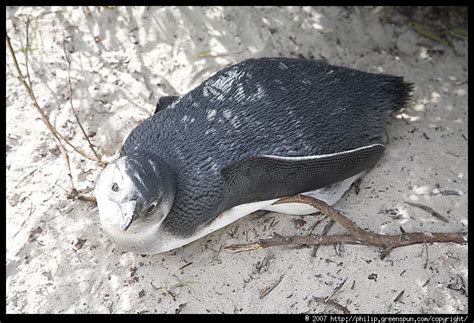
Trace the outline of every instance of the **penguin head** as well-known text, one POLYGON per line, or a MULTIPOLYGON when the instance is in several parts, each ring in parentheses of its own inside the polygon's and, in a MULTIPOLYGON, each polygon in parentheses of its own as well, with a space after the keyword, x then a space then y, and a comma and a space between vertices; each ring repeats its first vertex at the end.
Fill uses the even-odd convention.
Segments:
POLYGON ((128 236, 132 239, 133 235, 139 234, 151 227, 159 226, 169 213, 173 204, 176 188, 173 173, 166 163, 149 154, 139 153, 133 153, 119 158, 108 165, 101 174, 96 185, 96 196, 101 222, 104 229, 114 240, 122 240, 128 236))

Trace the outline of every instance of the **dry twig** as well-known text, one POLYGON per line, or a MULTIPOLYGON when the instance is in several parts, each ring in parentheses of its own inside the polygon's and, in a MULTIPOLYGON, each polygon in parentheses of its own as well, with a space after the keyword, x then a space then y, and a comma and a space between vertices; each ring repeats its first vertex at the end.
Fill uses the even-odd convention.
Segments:
POLYGON ((186 264, 179 268, 179 270, 185 269, 184 268, 189 266, 193 264, 193 262, 190 262, 186 264))
MULTIPOLYGON (((331 227, 332 227, 335 222, 335 221, 331 219, 326 225, 323 229, 321 236, 325 236, 328 232, 331 227)), ((317 252, 320 246, 321 245, 314 245, 313 248, 311 255, 313 258, 316 257, 317 252)))
POLYGON ((446 223, 449 223, 449 220, 431 208, 427 206, 421 204, 409 202, 405 201, 405 203, 411 206, 419 208, 429 213, 433 216, 437 218, 446 223))
POLYGON ((393 301, 394 302, 399 302, 405 291, 406 290, 402 290, 396 297, 393 301))
POLYGON ((348 279, 347 276, 345 280, 336 287, 331 295, 325 298, 326 301, 328 301, 340 290, 347 280, 348 279))
POLYGON ((262 299, 270 293, 282 280, 285 275, 286 274, 282 274, 278 280, 276 282, 271 285, 260 290, 260 299, 262 299))
POLYGON ((323 216, 323 217, 316 221, 312 226, 308 233, 308 236, 311 236, 313 232, 317 225, 319 225, 325 218, 326 220, 326 216, 323 216))
MULTIPOLYGON (((20 68, 15 52, 11 44, 10 36, 6 35, 6 45, 12 57, 17 74, 19 80, 26 90, 32 101, 34 107, 40 115, 41 119, 52 135, 58 147, 65 164, 67 171, 67 175, 70 182, 70 190, 67 194, 68 198, 75 198, 87 201, 96 202, 95 197, 79 194, 75 187, 72 174, 69 156, 62 141, 63 141, 81 155, 88 159, 97 161, 103 167, 106 163, 102 162, 93 148, 89 140, 87 140, 97 159, 93 159, 88 156, 81 150, 70 143, 51 123, 48 117, 38 103, 35 96, 29 70, 28 50, 29 46, 29 26, 30 18, 28 15, 26 22, 26 45, 25 54, 26 78, 20 68)), ((72 107, 76 118, 84 134, 84 130, 81 125, 73 107, 72 107)), ((72 92, 71 81, 69 76, 69 85, 72 97, 72 92)))
POLYGON ((349 234, 325 236, 297 236, 285 237, 277 235, 267 239, 259 239, 259 241, 247 244, 243 244, 231 245, 224 248, 227 252, 237 252, 248 251, 276 246, 326 245, 339 243, 377 246, 383 248, 383 256, 386 256, 392 250, 399 247, 424 243, 446 243, 450 242, 459 244, 463 244, 467 243, 467 232, 449 233, 427 233, 423 232, 405 233, 393 235, 387 235, 379 234, 364 230, 339 212, 322 201, 310 196, 299 195, 278 200, 275 204, 286 203, 306 203, 321 211, 347 230, 349 234))
MULTIPOLYGON (((11 44, 10 38, 7 33, 6 38, 6 44, 9 50, 14 62, 15 67, 17 71, 18 77, 21 83, 22 83, 33 102, 34 106, 39 113, 42 120, 48 128, 53 136, 53 138, 56 142, 63 158, 68 172, 67 174, 70 181, 71 189, 71 194, 77 194, 77 190, 75 188, 72 176, 69 158, 64 146, 61 141, 58 135, 58 132, 55 128, 50 122, 48 118, 39 105, 30 84, 30 85, 26 82, 25 77, 21 71, 15 53, 11 44)), ((29 70, 27 68, 27 76, 30 80, 29 74, 29 70)), ((26 52, 28 48, 28 44, 26 50, 26 52)), ((27 54, 24 55, 27 57, 27 54)))

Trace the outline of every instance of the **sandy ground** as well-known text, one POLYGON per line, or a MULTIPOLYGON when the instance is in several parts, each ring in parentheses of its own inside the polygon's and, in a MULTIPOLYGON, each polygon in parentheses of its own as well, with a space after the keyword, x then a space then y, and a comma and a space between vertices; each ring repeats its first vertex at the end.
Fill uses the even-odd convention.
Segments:
MULTIPOLYGON (((456 39, 452 49, 422 37, 395 18, 390 22, 384 19, 384 12, 367 8, 272 7, 268 8, 164 8, 126 7, 54 8, 6 7, 7 31, 24 70, 25 17, 31 14, 29 58, 34 90, 39 103, 56 127, 69 139, 84 150, 88 150, 70 110, 67 69, 63 51, 63 38, 72 61, 71 77, 74 90, 73 101, 84 126, 105 158, 110 161, 130 131, 153 112, 156 101, 162 94, 183 94, 224 66, 251 57, 300 55, 367 71, 401 75, 415 84, 413 104, 401 115, 391 119, 387 129, 390 141, 383 159, 361 182, 359 195, 352 188, 336 206, 359 225, 379 233, 398 233, 401 225, 405 231, 467 232, 467 79, 467 40, 456 39), (423 210, 407 205, 405 201, 426 204, 450 220, 444 223, 423 210)), ((467 246, 450 244, 416 245, 395 250, 382 261, 376 248, 361 246, 321 247, 314 259, 310 249, 273 248, 238 254, 229 254, 221 247, 269 236, 274 232, 291 235, 306 234, 319 217, 300 217, 272 214, 262 216, 252 215, 183 248, 160 255, 144 256, 121 252, 101 231, 96 205, 87 202, 67 200, 64 193, 68 183, 60 153, 16 76, 11 57, 7 53, 7 149, 6 153, 7 173, 7 313, 261 313, 342 312, 336 308, 315 302, 312 297, 326 297, 345 281, 332 299, 354 313, 467 313, 467 246), (264 299, 259 291, 274 284, 282 277, 281 281, 264 299)), ((70 153, 76 187, 91 191, 100 170, 96 164, 70 153)), ((341 228, 333 226, 329 234, 343 233, 341 228)), ((325 221, 314 230, 321 233, 325 221)))

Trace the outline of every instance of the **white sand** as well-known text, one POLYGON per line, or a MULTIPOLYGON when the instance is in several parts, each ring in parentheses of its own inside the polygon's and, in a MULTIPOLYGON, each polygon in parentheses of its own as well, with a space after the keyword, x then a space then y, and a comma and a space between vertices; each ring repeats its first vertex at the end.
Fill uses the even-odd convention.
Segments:
MULTIPOLYGON (((369 71, 401 75, 416 85, 413 103, 401 119, 391 119, 388 128, 390 143, 382 160, 363 180, 358 196, 353 189, 336 205, 361 226, 380 233, 399 233, 399 225, 407 231, 467 231, 467 137, 467 62, 467 40, 454 41, 456 52, 445 46, 442 53, 434 51, 441 46, 420 36, 404 24, 383 24, 378 20, 383 13, 371 13, 369 8, 153 8, 91 7, 88 17, 84 8, 24 8, 7 7, 7 31, 23 68, 24 56, 19 49, 26 47, 24 19, 28 13, 34 16, 30 29, 30 66, 36 97, 56 127, 82 149, 88 150, 71 112, 68 101, 67 68, 62 47, 64 35, 71 54, 74 104, 87 131, 97 133, 92 139, 109 161, 130 131, 142 120, 151 114, 160 95, 184 93, 227 64, 258 56, 287 56, 324 57, 331 63, 369 71), (428 205, 449 219, 449 223, 442 222, 422 210, 406 205, 404 200, 428 205), (458 190, 461 196, 432 194, 443 190, 458 190), (201 58, 198 54, 205 51, 226 56, 201 58)), ((395 250, 384 260, 380 260, 377 248, 362 246, 343 246, 340 254, 332 247, 321 247, 313 260, 310 249, 273 248, 231 255, 221 249, 226 245, 250 241, 273 234, 306 234, 318 217, 304 217, 306 224, 298 228, 293 220, 300 217, 271 214, 261 217, 253 215, 179 250, 160 255, 144 256, 121 252, 101 231, 97 208, 91 203, 67 200, 63 188, 69 187, 62 160, 50 135, 18 80, 10 56, 7 52, 7 255, 7 313, 173 313, 180 307, 182 313, 341 312, 331 307, 312 301, 313 296, 326 297, 347 278, 346 282, 332 299, 355 313, 467 313, 467 296, 461 291, 449 288, 463 279, 467 287, 467 245, 437 244, 426 246, 416 245, 395 250), (284 274, 283 279, 271 293, 260 300, 260 290, 273 284, 284 274), (74 247, 78 238, 87 240, 79 250, 74 247), (278 221, 272 229, 268 227, 273 220, 278 221), (403 291, 398 303, 393 300, 403 291)), ((95 164, 70 153, 74 176, 79 190, 92 189, 100 170, 95 164)), ((335 225, 329 234, 344 232, 335 225)), ((315 231, 320 232, 325 224, 320 224, 315 231)))

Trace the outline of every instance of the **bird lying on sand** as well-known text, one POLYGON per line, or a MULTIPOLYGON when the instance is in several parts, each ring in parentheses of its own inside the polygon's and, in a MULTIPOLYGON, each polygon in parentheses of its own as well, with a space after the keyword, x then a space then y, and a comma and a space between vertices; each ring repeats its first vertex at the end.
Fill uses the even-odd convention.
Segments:
POLYGON ((310 214, 317 210, 306 204, 273 204, 277 199, 302 193, 312 195, 332 205, 338 201, 354 181, 375 164, 384 152, 383 137, 385 124, 390 113, 404 107, 409 100, 412 86, 401 77, 370 73, 329 65, 319 61, 288 58, 260 58, 246 60, 238 64, 224 68, 185 95, 160 99, 155 114, 138 125, 126 139, 119 157, 105 168, 96 184, 96 194, 102 227, 110 239, 128 251, 143 254, 161 253, 187 244, 227 225, 257 210, 267 210, 291 214, 310 214))

